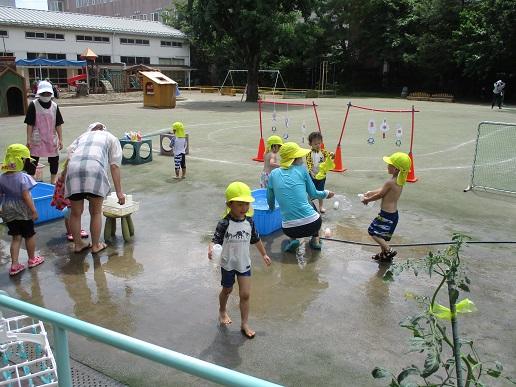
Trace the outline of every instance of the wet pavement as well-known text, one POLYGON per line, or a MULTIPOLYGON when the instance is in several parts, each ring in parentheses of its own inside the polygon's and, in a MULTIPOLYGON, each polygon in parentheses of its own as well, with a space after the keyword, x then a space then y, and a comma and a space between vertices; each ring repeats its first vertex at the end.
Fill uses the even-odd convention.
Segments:
MULTIPOLYGON (((240 98, 187 93, 175 110, 144 109, 140 103, 87 106, 62 106, 65 144, 69 143, 93 121, 103 121, 117 137, 129 129, 153 134, 177 120, 183 121, 190 135, 190 153, 187 157, 187 179, 172 180, 172 159, 155 153, 150 164, 122 166, 123 190, 140 203, 140 210, 133 215, 135 238, 125 243, 119 230, 113 243, 99 256, 71 254, 72 245, 66 242, 62 220, 37 226, 38 248, 46 263, 9 279, 9 238, 5 227, 0 227, 0 287, 16 297, 173 350, 281 384, 292 386, 355 386, 380 385, 369 374, 379 364, 398 371, 404 366, 424 361, 407 352, 409 333, 397 324, 406 316, 414 313, 415 306, 403 298, 406 291, 429 295, 437 279, 405 274, 389 285, 380 279, 386 269, 370 259, 376 248, 326 241, 320 253, 306 247, 306 266, 300 268, 294 255, 280 252, 284 236, 279 232, 262 238, 274 264, 267 269, 253 246, 251 250, 253 259, 250 324, 257 332, 255 340, 244 339, 239 330, 238 296, 231 295, 228 309, 234 323, 225 329, 217 325, 219 269, 207 260, 207 244, 224 209, 224 188, 230 181, 241 180, 256 188, 262 165, 250 160, 256 155, 259 128, 256 104, 239 103, 240 98)), ((469 179, 477 123, 482 120, 514 122, 516 117, 511 111, 495 112, 484 106, 422 102, 416 123, 415 164, 419 181, 406 187, 400 201, 400 221, 393 242, 405 243, 449 240, 453 231, 465 232, 478 240, 516 240, 515 197, 477 192, 462 193, 469 179)), ((461 331, 476 342, 483 359, 501 360, 509 374, 516 374, 516 307, 514 245, 471 245, 463 251, 472 283, 470 296, 480 311, 462 319, 461 331)), ((381 156, 398 150, 379 139, 375 147, 366 145, 369 113, 353 112, 343 143, 344 174, 330 174, 326 186, 341 195, 341 206, 335 211, 329 200, 322 228, 330 227, 333 238, 368 242, 366 228, 378 207, 363 208, 355 195, 380 185, 387 178, 381 156)), ((203 381, 75 335, 70 336, 71 357, 131 386, 182 385, 209 385, 203 381)), ((334 150, 348 99, 317 100, 325 144, 334 150)), ((277 106, 277 113, 292 120, 292 127, 279 130, 290 134, 289 140, 300 141, 300 121, 315 125, 309 109, 280 110, 277 106)), ((0 118, 1 144, 24 141, 23 117, 0 118)), ((391 108, 410 106, 407 101, 374 99, 356 100, 355 104, 391 108)), ((399 248, 399 260, 424 256, 432 247, 399 248)), ((265 113, 264 137, 270 135, 270 110, 265 113)), ((153 149, 159 150, 158 138, 153 136, 153 149)), ((83 227, 88 228, 87 211, 83 217, 83 227)))

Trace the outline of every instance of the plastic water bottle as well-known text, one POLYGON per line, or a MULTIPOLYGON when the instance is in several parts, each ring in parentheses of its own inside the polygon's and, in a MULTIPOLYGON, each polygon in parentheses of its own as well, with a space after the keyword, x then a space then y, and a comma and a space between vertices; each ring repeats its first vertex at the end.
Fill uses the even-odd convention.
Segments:
POLYGON ((32 134, 32 144, 36 145, 40 144, 41 140, 41 138, 39 130, 36 128, 34 128, 32 134))
POLYGON ((338 200, 336 200, 335 202, 334 200, 333 207, 336 211, 338 209, 340 204, 338 200))
MULTIPOLYGON (((370 207, 374 207, 375 202, 373 201, 366 203, 365 206, 370 207)), ((364 194, 359 194, 357 195, 360 201, 362 202, 363 198, 364 198, 364 194)))
POLYGON ((223 247, 219 244, 214 244, 212 248, 212 259, 216 264, 220 264, 221 255, 223 247))

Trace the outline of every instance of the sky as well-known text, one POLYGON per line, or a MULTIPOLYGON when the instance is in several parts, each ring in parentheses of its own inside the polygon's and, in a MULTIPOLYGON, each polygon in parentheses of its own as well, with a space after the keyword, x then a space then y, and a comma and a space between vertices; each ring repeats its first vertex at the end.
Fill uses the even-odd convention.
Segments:
POLYGON ((16 4, 17 8, 23 8, 38 9, 47 10, 47 1, 45 0, 16 0, 16 4))

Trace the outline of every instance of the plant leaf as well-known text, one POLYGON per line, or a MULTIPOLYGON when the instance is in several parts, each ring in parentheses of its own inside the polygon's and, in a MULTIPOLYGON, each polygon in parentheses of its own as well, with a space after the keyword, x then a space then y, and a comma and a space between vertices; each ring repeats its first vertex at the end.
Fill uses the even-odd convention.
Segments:
POLYGON ((487 374, 492 377, 497 378, 501 375, 501 371, 493 369, 491 369, 491 368, 487 370, 487 374))
POLYGON ((398 375, 397 379, 398 383, 402 383, 404 379, 405 379, 410 375, 419 375, 419 371, 417 367, 413 366, 411 366, 406 368, 398 375))
POLYGON ((421 374, 422 378, 427 378, 438 370, 440 365, 439 362, 438 358, 436 353, 432 351, 428 353, 424 363, 424 369, 421 374))
POLYGON ((472 365, 477 365, 478 363, 477 359, 473 358, 471 354, 468 354, 466 358, 472 365))
POLYGON ((386 369, 379 367, 375 367, 372 372, 372 376, 376 379, 378 379, 386 377, 390 375, 390 374, 386 369))
POLYGON ((469 286, 467 284, 463 283, 459 284, 458 287, 462 290, 466 292, 470 292, 469 286))

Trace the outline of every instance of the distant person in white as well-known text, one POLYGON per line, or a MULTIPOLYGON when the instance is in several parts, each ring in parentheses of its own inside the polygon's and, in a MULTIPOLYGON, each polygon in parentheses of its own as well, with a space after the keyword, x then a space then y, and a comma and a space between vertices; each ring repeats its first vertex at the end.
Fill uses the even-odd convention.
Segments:
POLYGON ((493 95, 492 104, 492 110, 495 105, 496 104, 501 110, 503 96, 504 92, 505 84, 502 80, 499 80, 494 83, 493 95))

